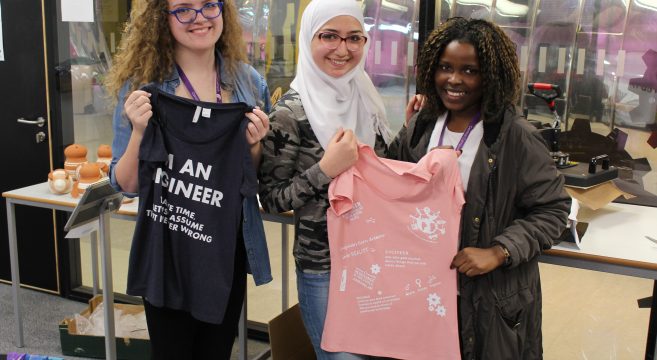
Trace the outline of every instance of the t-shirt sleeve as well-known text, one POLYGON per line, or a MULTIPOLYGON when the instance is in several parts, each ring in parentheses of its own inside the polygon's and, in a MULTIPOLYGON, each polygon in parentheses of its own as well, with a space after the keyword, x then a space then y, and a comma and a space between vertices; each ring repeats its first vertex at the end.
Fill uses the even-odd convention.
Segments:
POLYGON ((149 121, 144 133, 140 146, 139 157, 139 161, 156 162, 166 162, 168 155, 164 141, 164 137, 162 133, 162 129, 160 125, 164 119, 160 118, 156 111, 157 105, 158 90, 153 87, 147 86, 141 89, 152 94, 151 99, 152 108, 154 109, 153 115, 149 121))
POLYGON ((330 182, 328 193, 330 206, 329 211, 333 211, 338 217, 352 209, 353 205, 353 191, 354 173, 355 169, 352 167, 339 175, 330 182))

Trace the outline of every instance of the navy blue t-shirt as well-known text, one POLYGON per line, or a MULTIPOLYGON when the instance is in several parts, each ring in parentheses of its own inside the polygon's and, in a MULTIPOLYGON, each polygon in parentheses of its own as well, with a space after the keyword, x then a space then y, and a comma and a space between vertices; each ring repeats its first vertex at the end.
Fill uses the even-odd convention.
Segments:
POLYGON ((241 239, 240 226, 243 197, 255 195, 257 188, 257 180, 245 134, 248 121, 244 114, 252 109, 244 103, 219 104, 194 101, 165 93, 154 87, 144 87, 151 95, 153 113, 141 142, 139 156, 139 211, 130 255, 127 292, 131 295, 142 296, 152 305, 187 311, 196 319, 219 325, 223 320, 232 283, 237 238, 241 239))

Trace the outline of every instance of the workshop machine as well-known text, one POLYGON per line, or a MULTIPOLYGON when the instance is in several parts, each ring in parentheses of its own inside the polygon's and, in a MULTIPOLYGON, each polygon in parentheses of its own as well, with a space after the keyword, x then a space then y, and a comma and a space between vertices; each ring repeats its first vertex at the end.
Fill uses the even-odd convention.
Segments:
POLYGON ((618 169, 610 165, 610 157, 606 154, 602 154, 591 157, 588 163, 571 161, 568 153, 561 151, 559 139, 561 135, 561 116, 557 113, 555 99, 562 97, 562 92, 559 86, 555 84, 541 83, 529 83, 528 86, 529 93, 545 101, 554 118, 552 124, 544 124, 537 121, 532 121, 532 124, 540 130, 543 137, 550 147, 550 153, 558 169, 564 175, 567 186, 582 188, 587 188, 615 179, 618 175, 618 169))

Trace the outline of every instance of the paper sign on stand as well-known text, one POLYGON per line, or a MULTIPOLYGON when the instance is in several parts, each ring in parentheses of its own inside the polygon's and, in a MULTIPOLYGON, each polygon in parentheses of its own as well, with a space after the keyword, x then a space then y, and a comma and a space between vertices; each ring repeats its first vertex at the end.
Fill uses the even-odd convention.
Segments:
POLYGON ((99 228, 97 220, 89 223, 74 227, 66 234, 65 238, 80 238, 90 234, 95 231, 97 232, 99 228))

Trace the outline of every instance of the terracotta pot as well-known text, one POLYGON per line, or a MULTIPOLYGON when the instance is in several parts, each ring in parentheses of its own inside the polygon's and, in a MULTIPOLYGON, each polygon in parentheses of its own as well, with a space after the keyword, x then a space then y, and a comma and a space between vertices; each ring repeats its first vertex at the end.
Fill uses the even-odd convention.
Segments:
POLYGON ((105 163, 109 168, 112 158, 112 153, 111 146, 106 144, 102 144, 98 147, 97 152, 97 162, 101 163, 105 163))
POLYGON ((55 169, 48 174, 48 185, 51 192, 55 194, 65 194, 71 192, 73 182, 71 178, 68 174, 66 170, 62 169, 55 169))
POLYGON ((77 173, 78 179, 75 183, 71 192, 71 195, 75 198, 83 194, 88 186, 102 179, 103 179, 104 175, 101 169, 104 164, 94 163, 85 163, 79 167, 77 173))
POLYGON ((86 146, 79 144, 73 144, 66 147, 64 151, 65 159, 64 168, 73 180, 77 180, 77 168, 86 163, 87 163, 87 150, 86 146))

